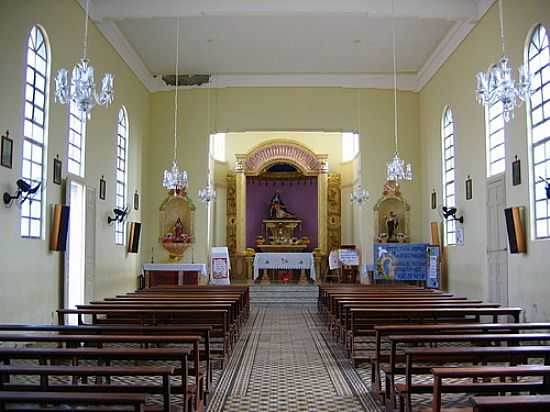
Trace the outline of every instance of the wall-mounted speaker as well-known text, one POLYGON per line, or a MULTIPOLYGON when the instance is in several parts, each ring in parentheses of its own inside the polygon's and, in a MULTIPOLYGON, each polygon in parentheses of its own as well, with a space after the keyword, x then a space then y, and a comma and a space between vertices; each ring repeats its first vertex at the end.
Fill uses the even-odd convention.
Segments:
POLYGON ((50 238, 50 251, 66 251, 68 232, 70 210, 70 206, 59 204, 53 204, 52 219, 50 238))
POLYGON ((141 223, 135 222, 130 222, 129 225, 128 249, 128 253, 138 253, 141 229, 141 223))
POLYGON ((526 253, 527 251, 525 232, 523 221, 523 208, 519 207, 504 208, 506 225, 509 243, 510 253, 514 254, 521 253, 526 253))

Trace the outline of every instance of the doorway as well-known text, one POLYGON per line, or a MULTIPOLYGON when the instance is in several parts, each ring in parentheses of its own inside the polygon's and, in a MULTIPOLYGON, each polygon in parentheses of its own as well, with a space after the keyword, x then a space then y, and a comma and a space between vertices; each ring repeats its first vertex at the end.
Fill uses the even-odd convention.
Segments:
MULTIPOLYGON (((86 278, 85 274, 86 262, 86 187, 84 183, 78 178, 72 177, 67 179, 66 194, 66 203, 70 208, 67 247, 67 251, 65 255, 64 307, 71 309, 85 301, 86 278)), ((76 315, 70 315, 67 320, 69 324, 77 324, 77 319, 76 315)))
POLYGON ((504 215, 504 210, 506 206, 506 188, 504 174, 488 179, 487 192, 487 248, 488 270, 488 297, 491 302, 499 303, 505 306, 509 305, 508 259, 507 236, 504 215))

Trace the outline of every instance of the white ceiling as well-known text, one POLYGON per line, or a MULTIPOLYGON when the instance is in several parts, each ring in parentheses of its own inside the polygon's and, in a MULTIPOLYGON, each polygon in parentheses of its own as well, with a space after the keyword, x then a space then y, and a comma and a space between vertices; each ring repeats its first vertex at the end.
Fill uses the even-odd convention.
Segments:
MULTIPOLYGON (((392 2, 387 0, 91 0, 91 17, 122 56, 151 91, 165 88, 156 75, 175 73, 176 16, 180 16, 180 73, 213 73, 215 86, 244 85, 275 85, 392 87, 392 2)), ((425 83, 477 22, 493 0, 394 0, 398 63, 402 89, 418 89, 425 83)))

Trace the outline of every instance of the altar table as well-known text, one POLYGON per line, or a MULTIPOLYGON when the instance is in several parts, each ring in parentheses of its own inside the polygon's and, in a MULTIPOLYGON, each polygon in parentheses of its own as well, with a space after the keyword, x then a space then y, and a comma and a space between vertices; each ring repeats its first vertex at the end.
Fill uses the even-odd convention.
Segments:
POLYGON ((295 269, 310 270, 310 278, 315 281, 316 277, 314 257, 312 253, 256 253, 254 260, 254 279, 256 280, 259 275, 260 269, 295 269))
POLYGON ((152 263, 142 265, 141 275, 144 280, 144 286, 146 288, 159 286, 198 285, 199 276, 208 276, 206 264, 176 263, 178 264, 164 263, 152 263))

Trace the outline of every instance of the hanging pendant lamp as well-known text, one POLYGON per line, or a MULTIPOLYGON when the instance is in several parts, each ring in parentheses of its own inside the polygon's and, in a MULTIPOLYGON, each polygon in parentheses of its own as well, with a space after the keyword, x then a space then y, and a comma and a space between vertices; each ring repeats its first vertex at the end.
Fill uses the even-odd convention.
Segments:
POLYGON ((186 170, 180 170, 177 161, 177 136, 178 114, 178 97, 179 75, 179 48, 180 26, 180 19, 178 16, 177 21, 176 57, 176 86, 174 104, 174 148, 173 159, 171 168, 164 171, 163 183, 163 187, 170 191, 185 191, 188 185, 188 178, 186 170))
POLYGON ((413 180, 412 167, 410 163, 405 165, 405 161, 399 157, 398 144, 398 121, 397 98, 397 69, 395 24, 394 1, 392 0, 392 37, 393 59, 394 89, 394 127, 395 151, 392 159, 387 164, 387 180, 392 181, 413 180))

